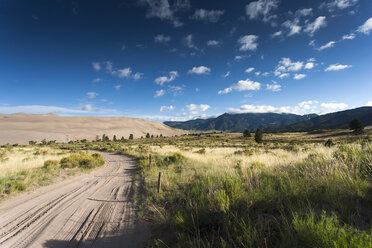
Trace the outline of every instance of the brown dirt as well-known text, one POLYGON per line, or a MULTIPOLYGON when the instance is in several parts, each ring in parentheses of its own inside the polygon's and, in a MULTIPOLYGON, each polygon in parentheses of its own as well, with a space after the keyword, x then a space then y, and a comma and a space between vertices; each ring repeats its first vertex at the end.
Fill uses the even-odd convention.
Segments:
POLYGON ((156 136, 157 135, 169 136, 180 135, 187 132, 169 127, 160 122, 152 121, 148 121, 143 119, 124 117, 91 117, 83 116, 64 117, 53 114, 46 114, 42 115, 34 114, 19 114, 0 114, 0 145, 9 143, 12 144, 26 144, 31 140, 39 142, 44 139, 48 140, 56 140, 59 142, 67 142, 71 140, 82 140, 80 139, 94 140, 98 134, 100 139, 104 133, 112 139, 114 134, 119 138, 123 137, 128 139, 129 135, 133 134, 135 138, 145 137, 146 133, 156 136))
POLYGON ((5 201, 0 204, 0 247, 134 247, 144 247, 147 242, 149 233, 146 225, 136 217, 137 206, 133 198, 135 193, 133 188, 135 183, 136 164, 135 160, 127 156, 102 153, 106 161, 104 167, 95 170, 88 174, 83 174, 36 190, 32 192, 24 193, 5 201))

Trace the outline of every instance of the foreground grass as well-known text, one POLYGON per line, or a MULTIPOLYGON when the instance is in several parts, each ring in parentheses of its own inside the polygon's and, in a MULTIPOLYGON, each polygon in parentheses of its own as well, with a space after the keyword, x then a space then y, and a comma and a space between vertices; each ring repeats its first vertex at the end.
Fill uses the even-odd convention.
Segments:
POLYGON ((28 189, 51 184, 56 177, 64 175, 67 176, 73 175, 78 172, 89 170, 103 165, 104 161, 101 155, 97 153, 92 154, 82 153, 76 153, 66 157, 65 156, 60 160, 45 160, 43 164, 38 167, 2 175, 0 173, 0 201, 8 196, 28 189))

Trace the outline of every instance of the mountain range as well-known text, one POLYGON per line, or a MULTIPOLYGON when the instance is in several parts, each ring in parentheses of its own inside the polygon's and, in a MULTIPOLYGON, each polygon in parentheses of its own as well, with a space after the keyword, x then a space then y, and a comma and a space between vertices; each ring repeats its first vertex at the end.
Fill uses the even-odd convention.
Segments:
POLYGON ((365 126, 372 125, 372 107, 362 107, 358 108, 342 111, 321 115, 314 114, 300 115, 285 113, 254 113, 232 114, 226 113, 214 118, 204 119, 198 119, 180 122, 181 121, 170 121, 164 122, 164 124, 174 128, 186 130, 199 130, 203 131, 214 130, 233 132, 243 132, 246 128, 253 132, 258 128, 264 131, 274 132, 297 131, 308 131, 322 129, 329 129, 348 128, 350 121, 356 118, 361 120, 365 126))

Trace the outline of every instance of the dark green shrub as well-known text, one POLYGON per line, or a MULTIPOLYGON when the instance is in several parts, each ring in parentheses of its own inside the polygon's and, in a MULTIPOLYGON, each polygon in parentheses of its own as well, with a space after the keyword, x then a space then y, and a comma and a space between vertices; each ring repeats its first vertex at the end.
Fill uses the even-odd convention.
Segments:
POLYGON ((332 140, 330 139, 328 139, 325 143, 324 145, 327 147, 335 146, 334 145, 334 144, 332 140))
POLYGON ((255 135, 255 140, 257 143, 261 143, 262 141, 262 139, 263 135, 261 130, 259 129, 257 129, 255 135))
POLYGON ((364 128, 364 124, 358 119, 355 119, 351 121, 349 125, 349 128, 352 130, 354 130, 354 132, 358 133, 362 132, 364 128))
POLYGON ((249 130, 247 129, 245 129, 244 133, 243 131, 243 136, 246 137, 251 137, 251 134, 249 130))

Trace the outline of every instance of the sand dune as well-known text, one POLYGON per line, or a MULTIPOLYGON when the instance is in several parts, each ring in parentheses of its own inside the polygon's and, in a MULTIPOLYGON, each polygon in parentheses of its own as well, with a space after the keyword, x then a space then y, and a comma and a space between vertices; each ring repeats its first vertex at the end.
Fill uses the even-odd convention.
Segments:
POLYGON ((71 140, 85 139, 90 140, 94 140, 97 134, 101 137, 104 133, 111 138, 115 135, 119 138, 123 137, 127 139, 131 133, 136 139, 149 133, 155 135, 171 136, 183 134, 185 131, 174 129, 167 126, 160 122, 143 120, 143 119, 124 117, 97 117, 75 116, 64 117, 53 114, 26 114, 21 113, 17 114, 0 114, 0 144, 14 143, 21 144, 27 144, 31 139, 39 142, 44 139, 49 140, 56 140, 59 142, 67 142, 71 140))

